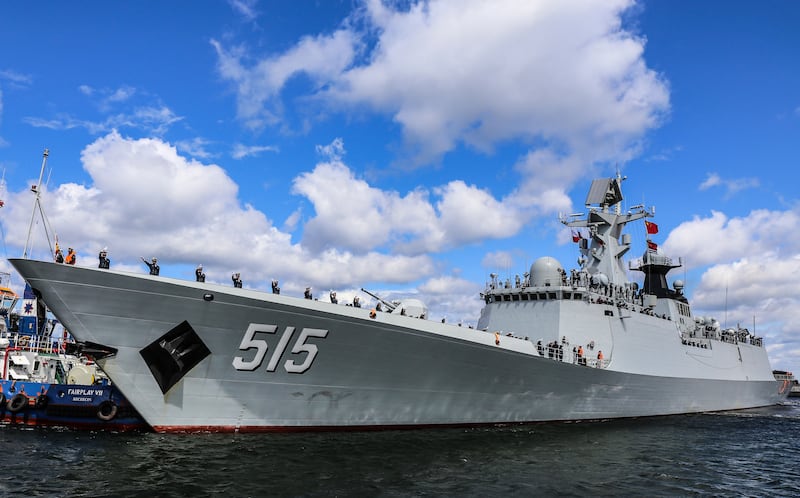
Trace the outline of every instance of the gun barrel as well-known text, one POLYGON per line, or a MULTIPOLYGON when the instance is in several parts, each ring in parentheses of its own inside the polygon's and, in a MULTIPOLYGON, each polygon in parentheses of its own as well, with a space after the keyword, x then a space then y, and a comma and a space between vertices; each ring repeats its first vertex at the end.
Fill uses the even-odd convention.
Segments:
POLYGON ((359 289, 365 293, 372 297, 380 302, 389 309, 390 312, 394 310, 396 307, 395 305, 389 302, 369 291, 363 288, 359 289))

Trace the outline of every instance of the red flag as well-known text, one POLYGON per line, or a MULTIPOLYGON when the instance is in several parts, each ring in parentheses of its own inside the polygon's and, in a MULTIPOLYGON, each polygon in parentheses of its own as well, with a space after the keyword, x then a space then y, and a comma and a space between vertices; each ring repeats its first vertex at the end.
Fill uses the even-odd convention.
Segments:
POLYGON ((577 243, 582 238, 580 232, 577 232, 573 230, 571 230, 572 238, 573 242, 577 243))
POLYGON ((648 249, 652 251, 656 251, 658 248, 657 244, 649 240, 647 241, 648 249))
POLYGON ((657 224, 645 220, 645 222, 646 230, 647 234, 654 234, 658 233, 658 228, 657 224))

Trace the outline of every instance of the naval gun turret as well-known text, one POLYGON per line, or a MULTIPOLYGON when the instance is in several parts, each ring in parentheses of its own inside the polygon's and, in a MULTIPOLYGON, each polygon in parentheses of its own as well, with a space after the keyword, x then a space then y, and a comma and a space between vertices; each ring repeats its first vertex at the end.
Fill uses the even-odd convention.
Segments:
POLYGON ((369 295, 385 306, 390 313, 419 318, 426 318, 428 313, 427 307, 425 305, 421 300, 412 298, 407 298, 400 301, 394 301, 390 302, 361 287, 361 291, 369 295))

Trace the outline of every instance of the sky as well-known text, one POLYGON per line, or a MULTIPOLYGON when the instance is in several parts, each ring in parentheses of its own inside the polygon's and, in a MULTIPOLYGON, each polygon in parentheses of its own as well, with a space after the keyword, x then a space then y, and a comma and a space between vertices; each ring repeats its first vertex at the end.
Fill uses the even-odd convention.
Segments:
MULTIPOLYGON (((49 259, 52 240, 78 251, 78 265, 97 267, 97 252, 107 246, 112 268, 146 273, 142 259, 158 258, 162 275, 190 280, 201 263, 209 281, 230 284, 232 272, 240 272, 245 287, 268 290, 271 279, 279 279, 283 294, 302 296, 306 286, 322 301, 335 289, 341 302, 356 296, 369 303, 361 287, 388 299, 413 296, 427 303, 430 318, 474 325, 483 306, 479 296, 492 272, 513 280, 541 256, 555 256, 567 270, 576 267, 577 249, 558 214, 582 212, 591 179, 623 174, 624 208, 638 204, 656 208, 658 250, 684 263, 667 280, 683 279, 695 315, 714 316, 725 326, 744 325, 765 338, 773 367, 800 372, 800 208, 798 201, 800 142, 800 3, 787 1, 477 0, 344 0, 160 2, 3 2, 0 6, 0 164, 3 174, 0 215, 4 253, 0 271, 13 272, 6 257, 49 259), (45 148, 48 152, 37 212, 31 186, 38 183, 45 148)), ((630 225, 635 259, 645 251, 645 228, 630 225)), ((21 292, 21 278, 12 274, 13 286, 21 292)))

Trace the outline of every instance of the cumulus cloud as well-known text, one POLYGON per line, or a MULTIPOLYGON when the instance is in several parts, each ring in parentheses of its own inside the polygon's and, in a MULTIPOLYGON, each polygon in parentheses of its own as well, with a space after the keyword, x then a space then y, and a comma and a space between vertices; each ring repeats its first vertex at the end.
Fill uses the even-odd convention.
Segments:
MULTIPOLYGON (((315 252, 291 241, 291 236, 277 228, 265 214, 238 201, 238 187, 221 167, 188 159, 178 154, 176 148, 158 139, 129 139, 113 131, 87 146, 82 153, 81 160, 92 181, 87 185, 66 183, 44 192, 42 198, 48 218, 63 246, 74 246, 80 254, 79 264, 95 265, 97 251, 106 245, 115 264, 145 270, 135 265, 140 256, 157 256, 162 263, 162 272, 170 265, 195 265, 202 261, 210 280, 227 282, 231 270, 241 271, 247 286, 265 287, 268 278, 287 280, 287 289, 309 285, 344 285, 371 281, 406 282, 426 277, 435 269, 429 256, 386 255, 367 251, 356 253, 337 247, 315 252)), ((12 193, 2 218, 9 243, 23 247, 30 215, 30 191, 12 193)))
POLYGON ((356 252, 360 252, 389 247, 395 252, 405 254, 420 254, 439 251, 459 245, 489 238, 502 238, 515 234, 526 220, 512 207, 494 197, 490 192, 459 180, 452 181, 429 191, 421 188, 402 194, 395 191, 385 191, 372 186, 365 180, 360 178, 341 160, 344 150, 342 140, 336 140, 331 145, 317 148, 331 159, 318 163, 313 171, 304 173, 294 179, 293 193, 305 196, 314 206, 315 215, 305 224, 303 241, 308 247, 318 251, 330 246, 340 246, 356 252))
POLYGON ((261 124, 281 122, 279 93, 290 77, 303 72, 315 83, 309 93, 336 107, 372 110, 390 115, 400 124, 408 143, 416 148, 419 161, 429 161, 463 143, 486 151, 503 140, 545 141, 568 151, 594 150, 592 160, 624 157, 644 131, 657 125, 669 108, 668 86, 661 77, 646 66, 643 58, 644 40, 622 29, 621 16, 633 3, 626 0, 588 4, 576 1, 546 2, 523 0, 480 1, 440 0, 413 2, 402 10, 375 0, 366 2, 352 17, 367 21, 365 30, 357 30, 351 17, 334 34, 306 37, 282 55, 268 55, 249 67, 245 62, 249 54, 241 47, 227 51, 216 41, 221 76, 237 84, 240 119, 261 124))
POLYGON ((420 146, 422 155, 438 155, 451 149, 460 141, 479 148, 489 148, 498 141, 517 138, 552 140, 576 150, 606 142, 612 148, 618 148, 658 122, 660 114, 668 108, 668 93, 663 81, 643 64, 643 41, 621 29, 620 14, 632 4, 626 0, 588 4, 581 2, 539 2, 508 0, 497 2, 434 1, 413 3, 407 11, 393 10, 374 0, 366 6, 380 37, 367 63, 347 70, 329 92, 336 98, 391 113, 411 142, 420 146))
POLYGON ((714 211, 707 217, 696 216, 691 220, 683 223, 671 231, 663 246, 666 253, 685 256, 687 264, 693 267, 730 262, 743 258, 759 258, 766 254, 791 254, 792 248, 800 247, 800 234, 786 227, 796 227, 800 221, 800 214, 797 210, 775 211, 761 209, 753 211, 745 217, 730 218, 722 212, 714 211))
POLYGON ((795 325, 800 316, 796 303, 795 292, 800 274, 800 254, 794 245, 795 254, 781 255, 773 252, 751 257, 745 257, 729 263, 716 265, 705 271, 697 287, 692 294, 695 313, 702 313, 716 318, 725 327, 741 326, 746 327, 759 336, 765 337, 774 368, 792 363, 800 351, 800 333, 795 325))
POLYGON ((317 104, 313 111, 371 112, 390 117, 400 126, 411 160, 403 164, 418 165, 437 161, 442 155, 463 144, 489 153, 497 144, 512 141, 530 145, 530 151, 514 165, 519 177, 509 192, 493 192, 456 180, 433 189, 404 193, 380 192, 358 178, 337 157, 295 180, 294 192, 307 196, 317 211, 305 230, 305 242, 318 249, 327 244, 342 244, 352 250, 389 246, 406 254, 434 251, 486 237, 506 237, 517 232, 534 216, 572 210, 567 188, 599 164, 606 161, 625 162, 637 154, 641 137, 669 114, 669 86, 661 76, 646 66, 643 55, 645 41, 623 28, 621 18, 633 2, 626 0, 588 4, 577 1, 549 2, 522 0, 453 0, 413 1, 404 7, 372 0, 366 1, 332 33, 307 36, 285 51, 260 55, 243 46, 227 46, 214 39, 220 76, 235 85, 238 117, 248 127, 288 126, 283 104, 289 98, 317 104), (480 227, 473 223, 476 213, 499 212, 480 227), (289 80, 301 77, 306 89, 293 85, 291 97, 285 89, 289 80), (346 199, 355 204, 344 213, 342 201, 346 199))
POLYGON ((465 321, 474 326, 479 316, 483 303, 479 298, 482 287, 473 282, 454 276, 443 276, 430 279, 418 286, 418 297, 427 304, 430 311, 437 314, 429 317, 435 319, 440 315, 448 321, 455 322, 465 321))

